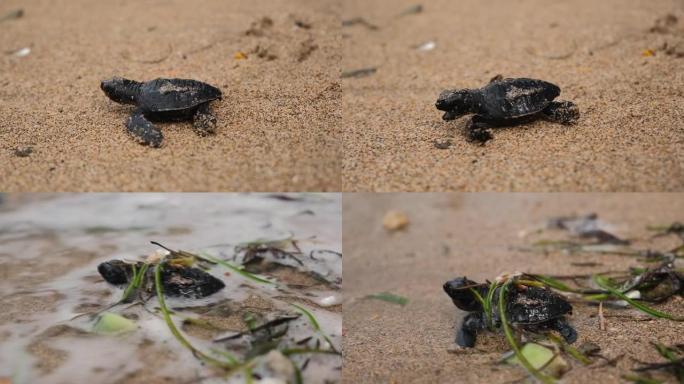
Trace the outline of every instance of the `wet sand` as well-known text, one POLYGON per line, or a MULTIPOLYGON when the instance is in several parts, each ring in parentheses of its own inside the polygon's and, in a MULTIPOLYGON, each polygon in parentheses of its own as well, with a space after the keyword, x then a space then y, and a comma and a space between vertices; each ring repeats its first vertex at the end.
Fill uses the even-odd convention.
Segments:
MULTIPOLYGON (((123 290, 105 282, 98 273, 97 264, 113 259, 138 260, 156 251, 149 241, 156 240, 171 247, 209 253, 215 257, 242 264, 236 244, 257 239, 282 239, 294 235, 302 252, 299 264, 285 258, 273 264, 247 264, 251 271, 273 279, 275 285, 265 285, 216 265, 207 271, 225 284, 225 288, 207 297, 196 299, 166 297, 166 305, 174 310, 172 320, 194 346, 205 352, 215 349, 227 351, 242 360, 246 351, 243 338, 227 342, 212 342, 218 335, 246 330, 247 315, 258 324, 272 317, 294 316, 298 314, 290 304, 298 304, 315 314, 322 330, 339 350, 341 343, 341 291, 342 277, 340 196, 332 194, 287 195, 293 200, 284 200, 257 194, 39 194, 35 195, 4 195, 0 210, 0 366, 0 383, 11 379, 12 384, 93 382, 104 383, 172 383, 211 382, 219 372, 196 358, 175 339, 158 310, 159 302, 153 297, 143 304, 119 305, 106 310, 127 317, 135 323, 136 331, 116 336, 95 333, 96 318, 77 316, 103 310, 120 299, 123 290), (255 271, 260 265, 269 266, 269 270, 255 271), (308 257, 310 250, 316 259, 308 257)), ((305 382, 340 382, 341 356, 326 354, 293 357, 301 368, 308 361, 302 372, 305 382)), ((304 316, 292 320, 277 348, 292 348, 295 339, 299 348, 314 348, 322 339, 304 316)), ((264 370, 264 362, 273 361, 262 357, 255 360, 255 373, 274 380, 289 376, 282 370, 264 370)), ((224 377, 221 382, 245 383, 244 371, 238 369, 229 379, 224 377)))
POLYGON ((340 91, 339 80, 340 37, 337 5, 334 1, 302 0, 177 1, 167 0, 96 2, 82 0, 38 1, 8 0, 0 4, 0 17, 15 9, 24 9, 23 18, 0 21, 0 191, 21 191, 335 191, 340 189, 339 150, 340 91), (132 108, 112 103, 99 89, 100 80, 117 75, 139 80, 167 77, 191 78, 214 84, 223 90, 224 100, 212 104, 219 121, 215 137, 199 138, 188 123, 159 124, 165 138, 164 148, 156 150, 136 144, 125 132, 124 123, 132 108), (14 150, 32 147, 30 156, 18 157, 14 150), (29 47, 29 55, 19 58, 11 53, 29 47), (246 59, 235 58, 238 51, 246 54, 246 59))
MULTIPOLYGON (((527 376, 521 368, 495 364, 508 349, 502 337, 487 334, 478 338, 477 352, 459 354, 448 353, 448 349, 454 344, 455 327, 465 313, 456 309, 442 289, 442 284, 449 279, 464 275, 476 281, 494 278, 502 273, 520 271, 544 274, 582 274, 644 265, 633 258, 604 255, 566 255, 560 252, 532 253, 512 249, 530 244, 521 234, 543 224, 551 216, 596 212, 606 222, 612 225, 616 235, 634 240, 633 248, 669 249, 681 243, 675 236, 646 241, 653 233, 646 230, 645 225, 666 224, 684 218, 684 199, 682 195, 652 194, 579 195, 567 194, 542 195, 448 194, 378 195, 345 195, 343 203, 345 301, 343 305, 344 359, 343 383, 438 383, 511 382, 527 376), (406 230, 387 234, 382 225, 383 215, 390 210, 403 210, 411 221, 406 230), (367 295, 385 291, 405 296, 410 302, 404 307, 380 301, 364 299, 367 295), (571 266, 571 262, 596 262, 602 265, 589 267, 571 266)), ((583 367, 568 357, 573 367, 564 377, 564 383, 604 382, 616 383, 636 365, 634 359, 650 362, 661 359, 648 342, 655 341, 668 344, 682 341, 683 324, 665 320, 637 321, 612 315, 625 315, 639 319, 644 316, 633 310, 606 309, 607 331, 599 331, 596 307, 576 304, 570 320, 580 334, 576 345, 592 341, 600 346, 604 355, 611 358, 624 354, 615 367, 583 367)), ((653 307, 684 316, 684 300, 676 297, 653 307)))
POLYGON ((377 72, 368 76, 343 79, 344 158, 343 163, 343 187, 345 191, 491 191, 680 191, 684 186, 684 58, 666 54, 661 48, 666 43, 684 53, 684 3, 675 0, 649 1, 628 0, 594 1, 558 1, 434 0, 419 2, 407 0, 348 0, 343 7, 343 20, 361 17, 379 29, 373 30, 361 24, 343 28, 343 71, 377 67, 377 72), (548 80, 562 87, 561 98, 575 101, 583 114, 576 126, 565 126, 539 121, 519 127, 493 130, 494 139, 482 146, 465 142, 464 131, 467 118, 445 123, 433 105, 441 90, 449 88, 480 88, 498 73, 506 77, 530 77, 548 80), (679 17, 679 22, 664 33, 649 33, 656 20, 669 14, 679 17), (396 16, 418 2, 424 5, 421 13, 396 16), (437 44, 432 51, 418 51, 416 47, 429 42, 437 44), (447 149, 436 149, 434 141, 451 143, 447 149), (644 56, 649 48, 654 56, 644 56))

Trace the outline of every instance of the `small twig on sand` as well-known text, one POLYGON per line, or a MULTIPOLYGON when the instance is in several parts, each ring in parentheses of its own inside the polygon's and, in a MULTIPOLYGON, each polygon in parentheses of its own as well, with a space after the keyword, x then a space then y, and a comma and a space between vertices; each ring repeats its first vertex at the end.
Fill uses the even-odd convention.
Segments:
POLYGON ((361 25, 370 30, 377 30, 380 28, 379 27, 367 21, 365 18, 361 17, 355 17, 350 19, 344 20, 342 22, 342 26, 345 27, 349 27, 357 25, 361 25))
POLYGON ((599 324, 599 328, 601 331, 605 331, 606 329, 606 322, 603 311, 603 302, 601 302, 599 303, 598 312, 599 324))
POLYGON ((372 75, 376 73, 377 69, 376 67, 369 67, 367 68, 358 69, 354 70, 350 70, 342 72, 341 77, 342 78, 355 78, 366 77, 372 75))
POLYGON ((617 356, 612 358, 608 358, 603 356, 598 356, 606 361, 602 363, 593 365, 588 368, 593 369, 604 367, 607 366, 611 366, 615 367, 620 360, 624 357, 624 354, 621 354, 617 356))

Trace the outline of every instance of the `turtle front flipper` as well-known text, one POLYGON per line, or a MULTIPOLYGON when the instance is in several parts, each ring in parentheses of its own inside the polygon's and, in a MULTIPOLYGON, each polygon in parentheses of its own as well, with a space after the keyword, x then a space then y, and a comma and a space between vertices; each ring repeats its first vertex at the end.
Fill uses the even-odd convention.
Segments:
POLYGON ((163 140, 163 136, 160 130, 155 127, 144 115, 141 109, 136 109, 128 119, 126 125, 129 134, 137 141, 142 144, 157 148, 160 147, 163 140))
POLYGON ((549 120, 555 122, 566 125, 574 124, 579 119, 580 115, 579 109, 576 104, 570 101, 553 101, 542 112, 543 116, 549 120))
POLYGON ((567 343, 571 344, 575 342, 577 338, 577 332, 564 318, 560 318, 555 320, 555 322, 552 326, 553 329, 559 332, 562 337, 564 338, 567 343))
POLYGON ((493 138, 493 137, 489 129, 493 124, 489 121, 481 116, 475 114, 471 119, 466 126, 466 135, 467 141, 472 142, 483 144, 489 140, 493 138))
POLYGON ((485 324, 481 312, 469 313, 463 320, 462 324, 457 332, 455 341, 458 346, 466 348, 470 348, 474 347, 477 335, 477 331, 484 328, 485 324))
POLYGON ((196 133, 200 136, 206 136, 210 134, 214 134, 216 130, 217 118, 213 113, 208 103, 206 103, 199 106, 196 111, 193 117, 193 127, 196 133))

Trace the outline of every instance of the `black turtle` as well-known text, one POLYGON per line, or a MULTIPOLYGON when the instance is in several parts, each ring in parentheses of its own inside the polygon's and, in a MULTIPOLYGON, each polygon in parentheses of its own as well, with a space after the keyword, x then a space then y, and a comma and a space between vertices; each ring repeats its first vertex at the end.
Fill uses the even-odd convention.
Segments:
MULTIPOLYGON (((576 341, 577 333, 569 324, 565 318, 565 314, 571 314, 572 307, 566 299, 550 290, 550 289, 511 284, 507 291, 505 308, 506 318, 509 324, 521 329, 532 332, 538 332, 548 330, 556 330, 569 343, 576 341)), ((477 332, 487 327, 484 311, 482 306, 471 289, 476 291, 485 299, 489 290, 489 284, 480 284, 463 277, 448 281, 443 286, 444 291, 449 295, 453 302, 459 309, 470 312, 462 322, 456 336, 456 343, 462 347, 473 347, 475 344, 477 332)), ((498 329, 501 323, 497 304, 492 311, 493 326, 498 329)), ((500 285, 494 293, 494 304, 498 303, 500 285)))
MULTIPOLYGON (((224 283, 210 274, 200 269, 164 263, 161 272, 161 284, 165 295, 170 297, 177 296, 191 298, 201 298, 214 294, 225 287, 224 283)), ((133 265, 138 271, 143 266, 143 262, 129 263, 119 260, 112 260, 99 264, 98 272, 108 283, 122 287, 127 286, 133 278, 133 265)), ((142 291, 151 295, 155 293, 154 272, 155 266, 151 264, 146 271, 140 287, 142 291)))
POLYGON ((222 97, 221 91, 217 88, 205 83, 193 80, 160 78, 146 82, 138 82, 117 77, 101 82, 101 88, 110 99, 118 103, 136 105, 137 107, 127 121, 126 126, 129 133, 139 142, 154 147, 160 147, 163 139, 162 132, 153 125, 151 121, 173 121, 192 120, 194 129, 201 137, 215 132, 216 118, 211 111, 209 103, 222 97))
POLYGON ((439 95, 436 105, 437 110, 445 111, 442 119, 449 121, 466 114, 475 114, 468 124, 467 129, 467 140, 483 143, 492 138, 488 128, 492 127, 511 126, 530 121, 537 118, 543 118, 563 124, 573 124, 579 117, 579 108, 571 101, 553 101, 560 93, 560 87, 546 81, 526 78, 511 78, 503 79, 498 75, 487 85, 480 89, 445 90, 439 95))

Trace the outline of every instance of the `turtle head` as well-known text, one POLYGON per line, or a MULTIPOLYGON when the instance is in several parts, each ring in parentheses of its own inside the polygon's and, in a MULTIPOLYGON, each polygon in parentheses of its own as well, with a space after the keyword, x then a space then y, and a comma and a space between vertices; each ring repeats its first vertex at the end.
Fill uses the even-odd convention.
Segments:
POLYGON ((101 81, 101 88, 106 95, 112 100, 118 103, 127 104, 135 104, 137 96, 139 91, 140 83, 119 77, 113 77, 115 78, 101 81))
POLYGON ((472 111, 472 97, 471 90, 464 89, 462 90, 444 90, 439 96, 435 105, 438 110, 447 112, 444 116, 444 120, 452 120, 472 111))
POLYGON ((448 281, 443 285, 443 289, 452 300, 455 305, 460 309, 471 312, 475 311, 482 310, 482 307, 476 296, 472 290, 477 290, 481 295, 483 290, 481 285, 468 279, 464 276, 448 281))
POLYGON ((128 284, 132 270, 132 265, 125 263, 120 260, 112 260, 110 261, 104 262, 98 265, 98 271, 103 278, 109 283, 115 285, 123 285, 128 284))

